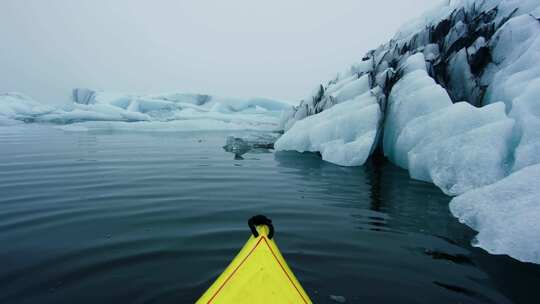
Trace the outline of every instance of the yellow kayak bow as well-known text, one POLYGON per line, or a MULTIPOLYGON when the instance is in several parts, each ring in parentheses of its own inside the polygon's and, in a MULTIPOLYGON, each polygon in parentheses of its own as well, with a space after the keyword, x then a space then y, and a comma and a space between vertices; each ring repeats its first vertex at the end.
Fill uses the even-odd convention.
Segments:
POLYGON ((269 303, 275 304, 284 303, 312 303, 308 296, 285 261, 273 239, 274 230, 271 221, 265 217, 260 215, 251 218, 248 223, 253 234, 241 250, 226 269, 196 303, 201 304, 207 304, 211 303, 218 304, 232 303, 237 304, 250 303, 248 304, 269 303))

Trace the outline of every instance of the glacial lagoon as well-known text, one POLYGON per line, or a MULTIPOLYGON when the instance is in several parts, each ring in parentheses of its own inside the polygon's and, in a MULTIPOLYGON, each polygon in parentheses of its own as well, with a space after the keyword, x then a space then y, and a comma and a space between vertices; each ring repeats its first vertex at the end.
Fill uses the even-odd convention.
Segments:
POLYGON ((330 296, 342 296, 350 303, 533 303, 540 299, 540 266, 516 261, 506 256, 493 256, 469 244, 475 233, 452 217, 448 209, 449 198, 433 185, 410 179, 407 172, 385 162, 369 161, 364 167, 341 167, 322 161, 318 155, 257 149, 239 156, 222 149, 229 135, 240 138, 261 135, 244 132, 133 132, 111 131, 66 132, 53 126, 25 124, 0 128, 0 256, 4 262, 0 270, 0 303, 193 303, 223 270, 249 236, 247 218, 261 212, 272 218, 276 229, 276 240, 289 264, 315 303, 334 303, 330 296))

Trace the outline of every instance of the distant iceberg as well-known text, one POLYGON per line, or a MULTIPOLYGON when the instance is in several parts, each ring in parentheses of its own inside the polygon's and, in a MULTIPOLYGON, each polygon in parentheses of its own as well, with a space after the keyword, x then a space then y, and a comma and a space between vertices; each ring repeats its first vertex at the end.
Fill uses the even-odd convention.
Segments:
POLYGON ((59 107, 46 106, 35 101, 29 97, 18 93, 8 93, 0 95, 0 124, 11 124, 17 121, 49 123, 61 125, 61 129, 75 131, 105 129, 149 131, 183 131, 206 130, 259 130, 272 131, 278 129, 279 119, 282 112, 291 107, 291 103, 264 98, 238 99, 199 94, 189 94, 175 93, 159 95, 142 95, 107 92, 79 88, 73 90, 73 103, 59 107))
POLYGON ((27 122, 33 122, 35 118, 55 111, 54 107, 44 105, 21 93, 12 92, 0 94, 0 120, 7 121, 7 120, 27 122))

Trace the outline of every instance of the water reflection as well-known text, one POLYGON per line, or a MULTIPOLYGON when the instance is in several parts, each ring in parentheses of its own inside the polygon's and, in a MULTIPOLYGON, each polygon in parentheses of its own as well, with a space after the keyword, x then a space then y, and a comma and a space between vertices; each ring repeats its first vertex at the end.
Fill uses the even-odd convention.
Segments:
POLYGON ((316 183, 318 195, 323 194, 331 195, 335 201, 328 203, 332 205, 376 212, 372 217, 375 226, 391 224, 392 229, 418 232, 429 231, 435 235, 448 236, 453 239, 465 239, 470 237, 469 231, 463 231, 460 224, 453 218, 449 216, 448 205, 450 198, 446 196, 436 187, 427 183, 411 180, 406 171, 396 167, 385 161, 369 161, 364 167, 341 167, 322 161, 316 154, 310 153, 299 154, 294 152, 275 152, 275 158, 284 173, 297 175, 300 180, 316 183), (459 231, 458 235, 453 233, 454 230, 459 231))
POLYGON ((158 133, 99 132, 67 133, 41 126, 36 130, 0 132, 0 206, 0 244, 10 244, 0 255, 5 264, 0 270, 0 303, 193 303, 230 261, 249 234, 245 220, 254 214, 265 213, 276 223, 276 238, 283 253, 315 303, 329 303, 329 295, 344 295, 350 303, 481 303, 486 302, 507 303, 509 298, 520 303, 535 303, 540 276, 539 268, 502 257, 494 257, 468 245, 472 232, 451 217, 447 207, 449 198, 431 185, 410 180, 406 172, 385 162, 371 163, 359 168, 345 168, 323 162, 318 155, 251 150, 241 155, 246 161, 231 161, 232 155, 221 148, 228 132, 158 133))
MULTIPOLYGON (((355 219, 354 229, 358 231, 356 237, 348 231, 347 222, 341 221, 340 233, 346 234, 355 239, 358 244, 351 244, 349 255, 358 255, 354 262, 347 263, 350 273, 358 273, 353 277, 355 282, 369 290, 378 290, 383 286, 391 286, 396 293, 408 293, 411 289, 422 290, 418 297, 404 298, 414 302, 431 302, 436 298, 438 303, 448 302, 477 303, 506 303, 510 302, 506 296, 492 289, 494 283, 487 272, 476 264, 479 251, 470 247, 468 242, 474 233, 461 225, 449 214, 448 205, 450 198, 442 194, 440 190, 432 185, 410 179, 407 172, 396 167, 385 161, 370 161, 364 167, 350 168, 340 167, 321 161, 319 155, 307 153, 277 152, 275 158, 284 173, 298 176, 298 180, 316 183, 317 195, 326 194, 334 201, 326 203, 331 206, 346 209, 343 215, 355 219), (364 250, 358 252, 357 245, 364 250), (370 265, 373 261, 378 266, 370 265)), ((394 297, 381 297, 376 297, 378 303, 395 301, 394 297)), ((332 276, 329 280, 342 280, 343 278, 332 276)), ((488 255, 487 259, 496 258, 488 255)), ((365 294, 360 297, 366 299, 365 294)), ((347 292, 345 287, 343 293, 347 292)))

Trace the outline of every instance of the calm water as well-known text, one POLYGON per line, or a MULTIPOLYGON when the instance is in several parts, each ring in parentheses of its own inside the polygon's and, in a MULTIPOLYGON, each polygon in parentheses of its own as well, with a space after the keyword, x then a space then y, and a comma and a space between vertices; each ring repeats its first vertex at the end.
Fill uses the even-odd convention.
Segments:
POLYGON ((450 199, 433 186, 408 179, 407 173, 389 164, 370 164, 361 168, 343 168, 322 162, 317 156, 292 153, 251 153, 238 160, 221 148, 229 133, 70 133, 43 126, 0 127, 0 303, 193 303, 224 268, 249 236, 246 220, 254 214, 263 213, 272 218, 276 227, 276 239, 284 255, 315 303, 330 303, 329 295, 343 295, 352 303, 540 303, 540 266, 515 262, 511 258, 490 255, 468 244, 474 234, 450 216, 447 205, 450 199))

